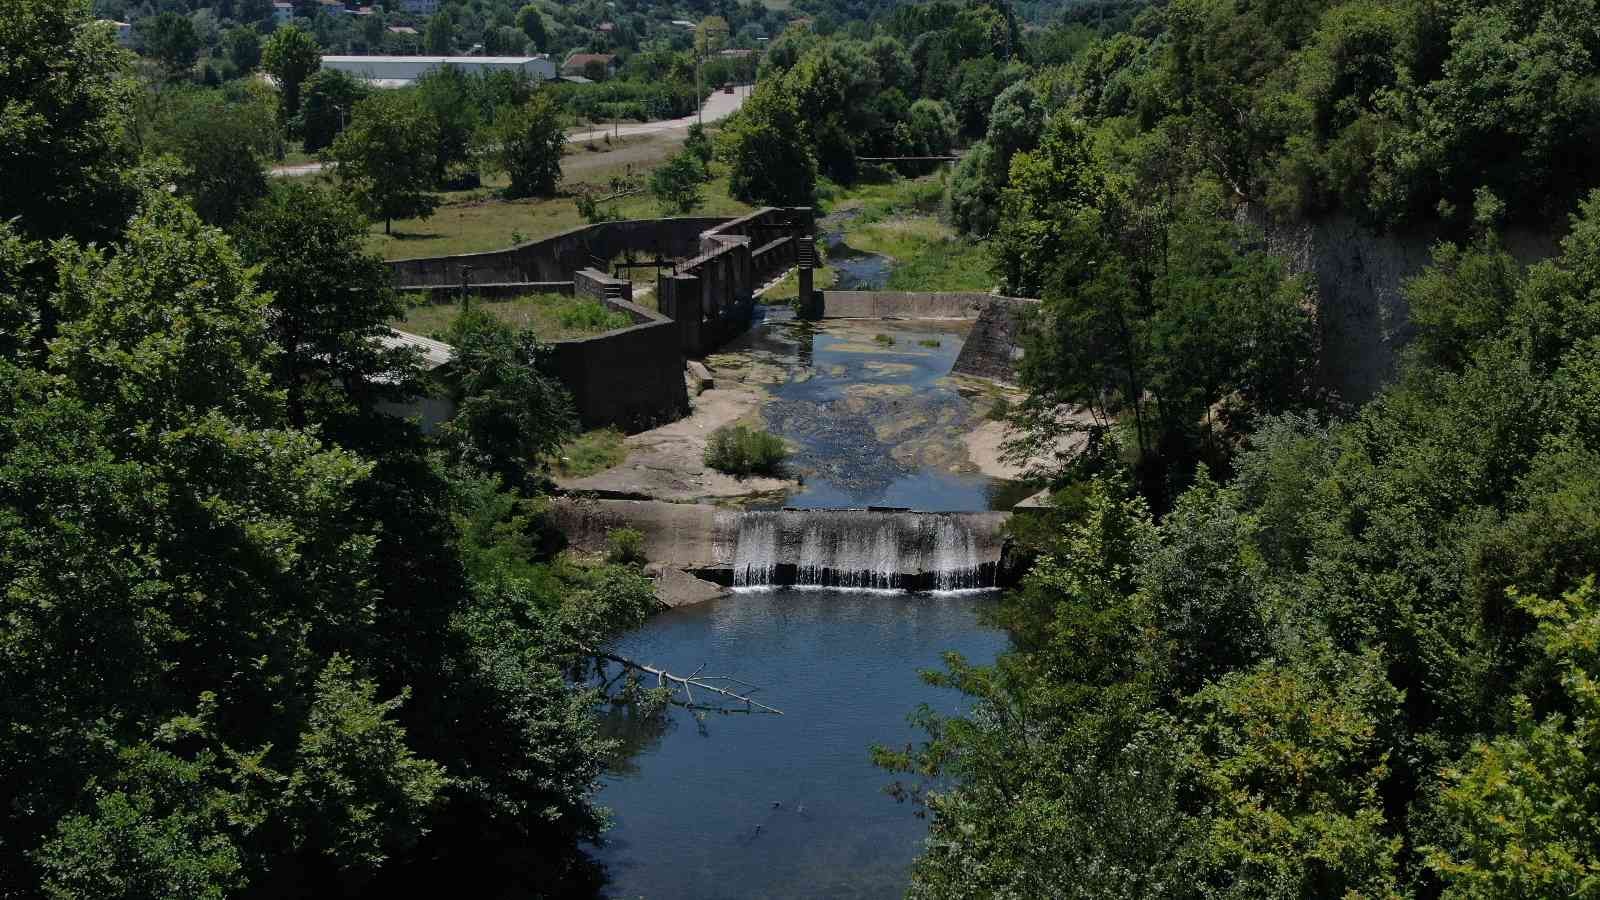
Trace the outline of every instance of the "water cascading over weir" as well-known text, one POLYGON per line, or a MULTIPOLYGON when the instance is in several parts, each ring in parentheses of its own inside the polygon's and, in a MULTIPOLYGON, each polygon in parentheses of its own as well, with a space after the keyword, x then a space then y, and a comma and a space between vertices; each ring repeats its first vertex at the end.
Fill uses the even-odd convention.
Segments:
POLYGON ((999 573, 1004 513, 924 513, 896 510, 784 510, 735 513, 722 529, 732 541, 730 566, 733 586, 747 588, 786 586, 858 589, 955 591, 995 587, 999 573))

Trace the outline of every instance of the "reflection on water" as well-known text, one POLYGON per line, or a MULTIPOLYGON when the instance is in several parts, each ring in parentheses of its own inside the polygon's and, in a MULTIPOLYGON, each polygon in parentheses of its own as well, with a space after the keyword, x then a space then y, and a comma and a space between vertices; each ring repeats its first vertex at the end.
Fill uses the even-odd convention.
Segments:
POLYGON ((671 725, 647 725, 619 714, 607 724, 632 749, 631 766, 613 770, 599 799, 615 812, 616 826, 595 856, 610 870, 609 896, 621 898, 883 897, 901 895, 927 827, 910 806, 898 804, 882 791, 893 777, 869 764, 868 747, 875 742, 898 747, 919 738, 905 717, 924 701, 943 713, 960 711, 960 695, 930 688, 917 675, 918 670, 938 666, 943 651, 956 649, 978 664, 990 662, 1006 644, 1005 635, 979 623, 980 611, 994 602, 989 595, 943 596, 822 591, 750 592, 662 614, 618 644, 621 654, 670 669, 735 675, 761 685, 757 698, 783 710, 785 715, 708 715, 701 720, 674 708, 671 725))

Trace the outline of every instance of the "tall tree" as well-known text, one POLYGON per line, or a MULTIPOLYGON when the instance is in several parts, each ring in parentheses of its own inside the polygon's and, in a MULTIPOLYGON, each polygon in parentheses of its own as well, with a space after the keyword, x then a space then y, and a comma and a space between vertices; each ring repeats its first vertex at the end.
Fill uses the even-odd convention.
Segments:
POLYGON ((191 69, 201 48, 201 42, 193 23, 188 17, 174 12, 165 12, 139 20, 136 30, 143 47, 148 54, 156 59, 175 77, 191 69))
POLYGON ((478 139, 488 170, 508 173, 511 183, 506 193, 512 197, 548 196, 554 193, 560 180, 562 152, 566 139, 561 112, 550 91, 542 91, 520 106, 507 105, 498 108, 493 122, 478 139))
POLYGON ((516 25, 525 34, 528 41, 538 50, 542 52, 546 49, 549 42, 549 37, 543 17, 537 7, 530 4, 522 7, 517 14, 516 25))
POLYGON ((278 143, 275 103, 269 92, 246 90, 231 100, 217 91, 187 91, 176 93, 165 103, 150 149, 174 154, 184 166, 176 184, 208 224, 230 226, 244 210, 267 192, 266 161, 278 143))
POLYGON ((291 122, 299 115, 302 85, 321 66, 321 51, 314 37, 297 26, 276 29, 267 40, 262 52, 262 65, 276 79, 283 98, 282 107, 284 122, 291 122))
POLYGON ((413 95, 381 92, 357 104, 351 123, 328 151, 331 158, 338 163, 337 176, 352 191, 357 202, 370 217, 385 221, 385 234, 390 233, 393 218, 426 217, 437 207, 437 197, 430 192, 436 183, 438 131, 433 119, 413 95))
POLYGON ((365 252, 366 220, 350 202, 331 191, 285 179, 241 223, 237 231, 240 253, 247 264, 259 267, 258 284, 272 295, 272 328, 281 353, 273 360, 274 379, 285 391, 290 423, 301 429, 312 423, 327 424, 353 401, 370 400, 382 385, 402 386, 412 374, 405 355, 384 348, 377 338, 388 332, 385 323, 403 315, 403 305, 389 286, 387 271, 380 259, 365 252))
POLYGON ((107 239, 126 221, 137 195, 128 178, 135 152, 127 139, 127 116, 137 87, 126 77, 125 54, 117 48, 108 28, 91 26, 88 0, 17 0, 0 5, 0 110, 0 174, 6 186, 0 193, 0 221, 15 220, 23 235, 46 240, 69 235, 87 239, 107 239))

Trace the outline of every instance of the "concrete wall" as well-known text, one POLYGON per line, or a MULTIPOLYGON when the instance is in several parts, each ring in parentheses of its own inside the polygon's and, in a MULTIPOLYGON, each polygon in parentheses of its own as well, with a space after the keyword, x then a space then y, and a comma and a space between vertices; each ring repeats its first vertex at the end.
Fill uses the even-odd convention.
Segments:
POLYGON ((953 373, 979 377, 1015 385, 1018 378, 1018 367, 1024 352, 1024 332, 1028 319, 1039 307, 1039 301, 1021 298, 991 297, 971 329, 952 369, 953 373))
POLYGON ((392 283, 401 287, 432 285, 461 285, 464 267, 471 267, 472 283, 560 281, 569 280, 574 272, 628 252, 674 258, 693 256, 700 252, 701 233, 730 221, 726 218, 692 217, 599 223, 502 250, 438 257, 389 261, 392 283))
POLYGON ((810 208, 769 208, 726 222, 699 235, 699 253, 658 278, 657 301, 662 313, 676 321, 684 354, 695 357, 709 352, 746 329, 753 315, 755 290, 794 263, 798 239, 809 235, 814 222, 810 208))
POLYGON ((925 293, 873 291, 824 291, 822 316, 826 318, 913 319, 976 319, 994 297, 990 294, 970 292, 931 292, 925 293))
MULTIPOLYGON (((570 281, 552 282, 524 282, 481 284, 475 283, 471 285, 467 295, 474 299, 512 299, 532 294, 554 294, 568 296, 574 295, 574 283, 570 281)), ((461 285, 426 285, 406 287, 403 292, 425 296, 430 302, 439 303, 460 302, 461 285)))
POLYGON ((586 429, 614 425, 628 431, 641 430, 681 418, 689 409, 683 354, 680 348, 676 324, 664 316, 616 296, 631 297, 632 284, 591 270, 576 273, 579 285, 588 285, 588 292, 610 308, 628 315, 634 325, 591 337, 553 342, 551 368, 571 394, 580 421, 586 429))

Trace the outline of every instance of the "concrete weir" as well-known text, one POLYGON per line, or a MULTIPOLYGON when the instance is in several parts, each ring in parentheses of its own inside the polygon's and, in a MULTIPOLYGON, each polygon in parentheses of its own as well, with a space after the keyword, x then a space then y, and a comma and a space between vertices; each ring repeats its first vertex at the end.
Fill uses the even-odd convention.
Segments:
POLYGON ((593 551, 603 549, 607 532, 625 526, 643 533, 645 554, 655 564, 694 573, 701 578, 732 587, 833 587, 891 590, 958 590, 994 587, 1006 583, 1008 570, 1002 527, 1009 515, 1001 512, 920 512, 896 509, 789 509, 766 511, 734 511, 709 506, 652 501, 561 498, 551 508, 556 524, 575 548, 593 551))

